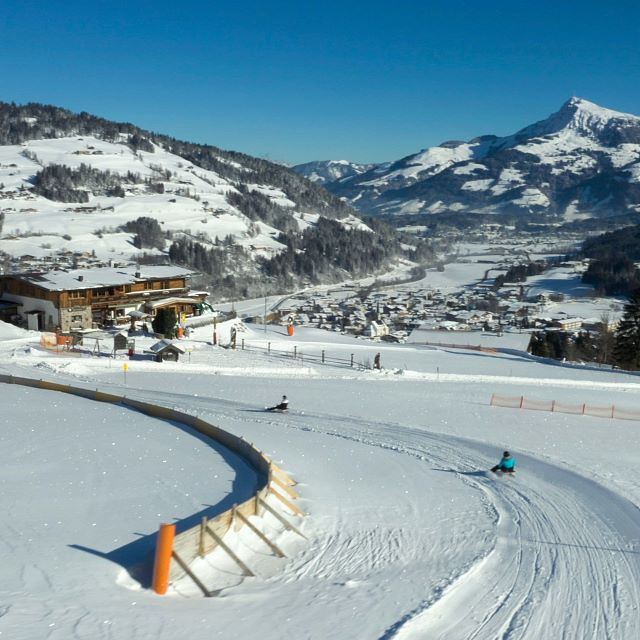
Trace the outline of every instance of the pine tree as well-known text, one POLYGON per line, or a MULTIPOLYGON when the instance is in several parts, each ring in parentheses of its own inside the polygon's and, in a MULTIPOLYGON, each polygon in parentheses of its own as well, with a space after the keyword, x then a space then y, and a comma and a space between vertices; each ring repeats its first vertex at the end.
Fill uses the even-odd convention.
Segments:
POLYGON ((640 369, 640 290, 636 290, 632 295, 629 302, 625 305, 623 317, 616 331, 615 337, 614 356, 614 361, 623 368, 635 370, 640 369))
POLYGON ((171 308, 159 308, 152 322, 153 329, 156 333, 163 334, 165 338, 173 338, 175 334, 175 329, 177 322, 177 316, 175 310, 171 308))

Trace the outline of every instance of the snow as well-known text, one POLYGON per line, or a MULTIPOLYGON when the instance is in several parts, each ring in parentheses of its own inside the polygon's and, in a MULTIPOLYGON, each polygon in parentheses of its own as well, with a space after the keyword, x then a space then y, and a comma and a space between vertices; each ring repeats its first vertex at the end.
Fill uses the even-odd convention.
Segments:
MULTIPOLYGON (((639 635, 640 422, 489 406, 492 394, 640 410, 640 377, 620 371, 565 365, 528 356, 515 341, 505 354, 369 341, 297 326, 293 338, 278 326, 238 325, 247 349, 227 349, 231 323, 219 324, 221 347, 211 345, 211 326, 193 329, 180 361, 158 363, 139 355, 156 340, 137 336, 134 360, 42 351, 38 334, 0 323, 0 372, 100 390, 189 412, 255 443, 299 482, 300 505, 310 515, 297 521, 309 541, 278 529, 271 518, 255 520, 289 556, 281 561, 246 531, 228 534, 227 541, 258 574, 247 579, 219 551, 193 565, 210 586, 223 588, 218 597, 204 599, 187 580, 176 584, 164 598, 154 595, 131 565, 147 563, 160 522, 183 524, 247 498, 255 484, 255 473, 237 457, 180 425, 155 419, 129 409, 51 391, 3 384, 0 481, 5 516, 0 532, 5 557, 0 630, 3 637, 30 640, 62 638, 128 640, 225 637, 274 639, 377 638, 419 639, 430 638, 633 638, 639 635), (292 358, 294 345, 299 354, 320 354, 365 363, 381 353, 382 372, 362 367, 326 366, 292 358), (516 478, 496 478, 485 472, 508 447, 519 461, 516 478), (275 415, 260 411, 286 392, 291 402, 289 415, 275 415)), ((479 278, 488 264, 462 263, 428 274, 426 281, 444 288, 479 278)), ((233 304, 261 314, 265 300, 233 304)), ((559 272, 550 277, 558 288, 573 280, 559 272)), ((271 297, 269 307, 286 300, 271 297)))
POLYGON ((507 169, 503 169, 496 183, 491 188, 492 195, 500 195, 524 183, 522 172, 512 168, 507 169))
MULTIPOLYGON (((465 142, 450 142, 423 150, 392 163, 372 179, 357 183, 368 192, 351 199, 352 204, 364 196, 373 207, 386 214, 437 213, 445 211, 469 211, 478 213, 498 213, 506 207, 526 207, 549 208, 554 195, 565 184, 556 180, 540 181, 540 171, 535 170, 536 163, 553 176, 564 176, 575 182, 579 177, 592 178, 598 169, 620 169, 620 179, 637 182, 640 147, 637 143, 613 142, 618 138, 633 140, 640 122, 640 117, 600 107, 586 100, 574 97, 547 118, 524 128, 512 135, 502 137, 484 136, 465 142), (475 194, 472 198, 458 202, 425 200, 425 194, 435 197, 442 185, 459 184, 447 176, 430 191, 428 184, 420 190, 414 186, 448 170, 455 176, 469 176, 469 180, 459 187, 462 195, 475 194), (498 179, 488 179, 487 173, 497 165, 488 159, 494 157, 499 163, 506 160, 505 150, 513 150, 516 160, 511 167, 504 169, 498 179), (407 189, 406 197, 419 192, 424 200, 396 198, 392 200, 384 193, 407 189), (523 196, 515 187, 530 187, 523 196), (479 193, 487 197, 484 205, 478 202, 479 193)), ((567 213, 568 221, 593 216, 593 210, 578 212, 573 206, 567 213)), ((595 203, 606 210, 606 201, 595 203)))
POLYGON ((386 173, 379 178, 361 183, 365 186, 380 186, 388 184, 398 179, 410 180, 423 179, 428 176, 434 175, 455 164, 481 158, 486 154, 490 146, 490 142, 486 141, 462 143, 452 145, 440 146, 428 148, 399 162, 400 167, 386 173))
MULTIPOLYGON (((20 145, 9 145, 0 147, 0 198, 0 209, 5 215, 0 250, 15 256, 32 255, 40 258, 78 247, 91 247, 99 259, 129 260, 139 253, 152 253, 156 250, 136 249, 132 244, 133 234, 117 231, 127 222, 143 215, 157 219, 164 231, 173 232, 176 236, 183 232, 194 240, 205 242, 231 235, 237 243, 257 256, 272 255, 284 247, 273 238, 279 231, 263 223, 258 224, 258 236, 249 235, 249 220, 227 202, 225 195, 236 188, 215 172, 190 165, 187 161, 156 146, 154 152, 134 151, 124 142, 113 143, 86 136, 28 141, 20 145), (129 173, 141 175, 141 184, 125 185, 125 197, 90 196, 89 202, 80 204, 53 202, 33 193, 32 178, 42 167, 52 163, 77 168, 81 163, 103 171, 125 175, 129 173), (161 194, 151 193, 143 183, 146 178, 164 184, 165 192, 161 194), (164 171, 172 172, 169 180, 164 171)), ((267 196, 280 206, 295 209, 295 204, 280 190, 268 185, 250 184, 249 188, 267 196)))
POLYGON ((548 136, 559 133, 581 137, 590 138, 594 133, 598 133, 609 127, 612 123, 621 128, 628 126, 634 127, 640 123, 640 118, 634 115, 620 112, 605 108, 584 99, 576 97, 572 97, 556 112, 546 119, 525 128, 506 140, 524 137, 531 137, 548 136))
POLYGON ((473 174, 477 171, 487 171, 487 167, 477 163, 469 162, 460 166, 456 167, 452 170, 454 174, 463 175, 473 174))
POLYGON ((541 206, 545 207, 549 206, 550 202, 547 196, 538 189, 534 188, 528 188, 523 191, 521 196, 512 200, 511 203, 518 204, 536 206, 541 206))
POLYGON ((180 278, 190 276, 193 272, 179 267, 171 266, 152 266, 144 265, 115 268, 109 267, 86 269, 75 269, 67 271, 50 271, 44 274, 27 274, 21 277, 43 289, 53 291, 85 289, 100 286, 119 286, 136 283, 141 279, 164 278, 180 278))
POLYGON ((465 182, 461 187, 462 190, 477 191, 483 191, 489 188, 489 186, 495 181, 492 179, 482 179, 480 180, 476 180, 465 182))

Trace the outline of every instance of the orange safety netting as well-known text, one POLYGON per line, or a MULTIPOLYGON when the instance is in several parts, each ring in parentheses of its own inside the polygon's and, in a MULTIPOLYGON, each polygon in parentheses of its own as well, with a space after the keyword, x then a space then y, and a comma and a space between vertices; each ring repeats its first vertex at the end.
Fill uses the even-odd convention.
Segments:
POLYGON ((640 410, 636 410, 621 408, 614 405, 606 406, 597 406, 584 403, 579 405, 567 404, 553 400, 545 400, 528 398, 523 396, 499 396, 494 394, 491 398, 490 405, 508 408, 515 408, 553 412, 577 415, 586 415, 594 417, 623 419, 628 420, 640 420, 640 410))

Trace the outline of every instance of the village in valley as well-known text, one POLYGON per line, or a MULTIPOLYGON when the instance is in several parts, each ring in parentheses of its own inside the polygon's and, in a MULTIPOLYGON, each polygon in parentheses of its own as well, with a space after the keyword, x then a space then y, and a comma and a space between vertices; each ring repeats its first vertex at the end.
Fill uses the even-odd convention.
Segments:
POLYGON ((408 285, 356 287, 346 285, 312 290, 287 298, 277 306, 282 322, 293 319, 296 324, 324 329, 381 341, 405 342, 413 331, 429 332, 434 342, 465 344, 480 344, 480 337, 490 339, 494 347, 506 333, 526 333, 534 330, 575 331, 598 331, 604 321, 609 330, 613 330, 622 311, 622 302, 615 300, 595 299, 589 287, 579 282, 586 265, 583 261, 561 261, 554 257, 543 274, 523 282, 506 283, 500 287, 495 287, 495 275, 506 272, 513 263, 503 256, 467 259, 447 266, 442 273, 435 269, 429 270, 422 280, 408 285), (442 277, 449 270, 468 273, 469 281, 461 280, 458 286, 443 281, 442 277), (490 264, 492 275, 484 278, 490 264), (477 279, 473 275, 474 267, 478 274, 477 279))
POLYGON ((92 252, 58 252, 38 257, 29 255, 5 259, 0 280, 0 319, 23 327, 75 336, 74 343, 79 343, 83 334, 94 335, 96 331, 124 332, 150 331, 158 309, 172 309, 177 320, 176 337, 187 337, 190 327, 236 318, 249 323, 266 323, 312 327, 377 342, 423 342, 436 344, 488 346, 492 348, 517 345, 519 350, 527 350, 532 331, 593 332, 615 329, 623 308, 622 300, 595 298, 591 287, 580 282, 589 261, 567 258, 562 251, 568 243, 541 246, 503 237, 498 242, 458 244, 457 253, 435 267, 425 269, 423 277, 409 281, 370 278, 333 285, 313 286, 293 294, 269 298, 269 306, 259 298, 253 304, 218 300, 215 291, 192 289, 191 280, 200 281, 198 272, 167 265, 142 265, 132 262, 101 259, 92 252), (504 279, 514 268, 535 263, 537 275, 510 282, 504 279), (51 291, 59 292, 61 309, 52 310, 51 291))

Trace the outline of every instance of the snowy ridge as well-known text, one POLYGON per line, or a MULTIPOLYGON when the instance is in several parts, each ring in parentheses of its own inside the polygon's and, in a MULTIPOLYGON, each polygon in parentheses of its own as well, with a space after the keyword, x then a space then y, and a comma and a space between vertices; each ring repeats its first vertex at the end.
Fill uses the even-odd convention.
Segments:
POLYGON ((598 135, 610 127, 631 128, 640 126, 640 117, 630 114, 623 113, 608 109, 578 97, 572 97, 563 105, 559 111, 553 114, 548 118, 523 129, 515 134, 515 138, 530 138, 540 136, 556 134, 564 130, 571 130, 581 135, 587 136, 598 135))
POLYGON ((640 189, 637 178, 640 161, 640 117, 601 107, 581 98, 573 97, 547 118, 505 137, 483 136, 467 142, 449 142, 424 150, 378 169, 327 184, 327 188, 347 200, 361 211, 371 214, 427 214, 450 213, 516 214, 533 219, 552 221, 628 214, 640 207, 640 189))
POLYGON ((302 164, 294 165, 292 170, 319 184, 324 184, 345 179, 359 175, 376 167, 378 165, 370 164, 362 164, 350 162, 346 160, 328 160, 326 161, 314 161, 302 164))

